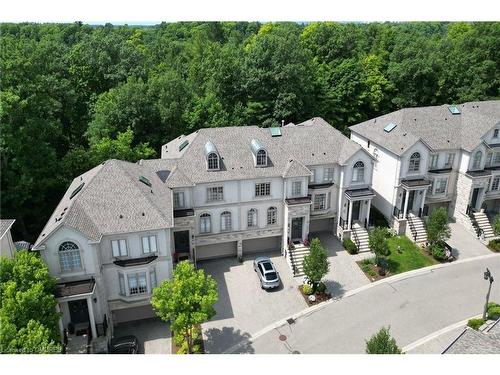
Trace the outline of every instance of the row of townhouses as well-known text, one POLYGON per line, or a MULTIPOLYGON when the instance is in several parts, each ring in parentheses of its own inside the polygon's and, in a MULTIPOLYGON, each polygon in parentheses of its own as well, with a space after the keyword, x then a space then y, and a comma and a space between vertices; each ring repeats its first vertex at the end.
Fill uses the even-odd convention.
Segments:
POLYGON ((207 128, 177 138, 162 146, 160 159, 129 162, 109 160, 74 179, 34 245, 48 265, 50 272, 59 279, 56 294, 62 314, 61 332, 71 324, 76 329, 90 325, 93 337, 111 335, 115 324, 154 316, 149 300, 153 288, 163 280, 171 277, 176 262, 185 259, 195 262, 229 256, 242 259, 247 255, 262 252, 281 251, 296 276, 301 274, 301 264, 311 232, 327 231, 341 239, 351 238, 363 252, 369 250, 367 241, 372 203, 399 233, 407 233, 416 241, 426 240, 422 219, 436 207, 447 206, 449 215, 474 230, 489 234, 483 215, 498 211, 500 203, 500 142, 494 143, 499 136, 500 102, 491 101, 449 106, 405 109, 353 126, 350 140, 321 118, 274 128, 262 128, 255 126, 207 128))

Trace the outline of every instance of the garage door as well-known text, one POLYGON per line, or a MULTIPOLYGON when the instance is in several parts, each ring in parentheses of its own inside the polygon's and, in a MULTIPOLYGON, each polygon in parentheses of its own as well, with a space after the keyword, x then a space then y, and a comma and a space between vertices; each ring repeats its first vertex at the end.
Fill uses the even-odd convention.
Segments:
POLYGON ((113 312, 113 321, 115 325, 121 323, 131 321, 151 318, 156 316, 153 310, 151 305, 148 305, 131 308, 115 310, 113 312))
POLYGON ((277 236, 273 237, 260 238, 256 239, 243 240, 242 244, 243 248, 243 254, 248 254, 261 252, 280 251, 281 249, 282 236, 277 236))
POLYGON ((324 219, 312 220, 310 222, 309 232, 311 233, 316 232, 320 232, 324 231, 333 232, 334 228, 334 221, 333 217, 328 219, 324 219))
POLYGON ((200 260, 224 257, 235 256, 237 255, 237 241, 232 241, 234 242, 230 242, 214 244, 201 246, 197 246, 195 250, 196 254, 196 259, 200 260))

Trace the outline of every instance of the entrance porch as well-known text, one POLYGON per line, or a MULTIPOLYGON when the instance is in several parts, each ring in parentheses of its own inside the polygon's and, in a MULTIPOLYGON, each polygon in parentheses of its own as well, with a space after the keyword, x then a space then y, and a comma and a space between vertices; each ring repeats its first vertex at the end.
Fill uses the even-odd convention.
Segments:
MULTIPOLYGON (((396 202, 393 209, 393 227, 399 235, 405 234, 407 229, 407 222, 410 217, 415 220, 415 218, 421 218, 427 215, 428 206, 425 206, 426 194, 431 182, 426 179, 415 179, 411 180, 402 180, 398 190, 396 202)), ((415 228, 411 228, 413 233, 415 228)))
POLYGON ((362 189, 353 189, 346 190, 342 198, 340 214, 339 216, 337 230, 337 236, 342 240, 351 238, 352 231, 355 223, 357 228, 364 228, 365 230, 369 228, 370 211, 371 207, 371 202, 375 194, 370 188, 364 188, 362 189))

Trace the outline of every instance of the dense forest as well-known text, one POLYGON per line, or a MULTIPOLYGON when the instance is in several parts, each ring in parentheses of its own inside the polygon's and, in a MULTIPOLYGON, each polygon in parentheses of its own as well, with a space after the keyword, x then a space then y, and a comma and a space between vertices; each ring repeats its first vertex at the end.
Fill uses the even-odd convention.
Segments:
POLYGON ((282 121, 300 121, 319 115, 344 132, 350 125, 402 107, 430 105, 497 98, 499 94, 500 23, 383 23, 361 24, 317 23, 306 24, 229 22, 225 23, 166 23, 151 27, 72 24, 1 24, 0 32, 1 217, 18 219, 12 231, 15 239, 35 240, 72 178, 108 158, 132 160, 157 156, 160 145, 179 135, 204 127, 253 124, 271 126, 282 121))

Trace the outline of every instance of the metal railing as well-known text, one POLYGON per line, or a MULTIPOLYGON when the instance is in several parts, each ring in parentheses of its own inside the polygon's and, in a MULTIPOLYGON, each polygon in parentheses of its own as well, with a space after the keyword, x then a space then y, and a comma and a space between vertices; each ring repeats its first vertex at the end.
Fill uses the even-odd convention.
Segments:
POLYGON ((350 229, 348 227, 348 224, 346 220, 341 217, 339 219, 339 226, 344 230, 350 229))
POLYGON ((410 227, 410 230, 412 234, 414 241, 415 243, 417 239, 417 231, 414 225, 413 221, 409 215, 408 219, 408 223, 410 227))
POLYGON ((472 225, 476 233, 478 239, 482 237, 484 234, 483 230, 482 229, 477 222, 475 217, 474 214, 476 211, 472 206, 468 205, 467 206, 466 213, 469 217, 472 225))
POLYGON ((404 217, 403 213, 398 207, 394 206, 393 215, 398 219, 403 219, 404 217))

